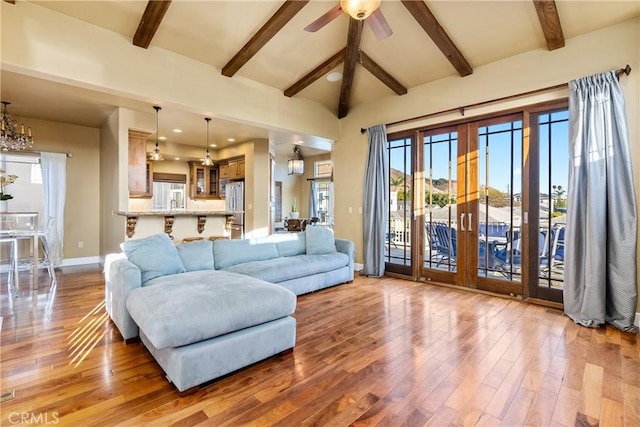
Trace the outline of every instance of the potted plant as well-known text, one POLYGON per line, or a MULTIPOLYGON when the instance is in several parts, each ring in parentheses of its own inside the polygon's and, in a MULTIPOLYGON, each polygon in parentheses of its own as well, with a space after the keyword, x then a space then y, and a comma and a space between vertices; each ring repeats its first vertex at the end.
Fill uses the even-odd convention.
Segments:
POLYGON ((14 182, 18 177, 17 175, 5 174, 4 170, 0 169, 0 212, 6 212, 8 209, 7 205, 7 201, 14 197, 10 194, 5 193, 5 187, 10 184, 14 182))
POLYGON ((291 209, 290 216, 292 219, 296 219, 299 217, 299 213, 297 209, 297 206, 296 199, 294 196, 291 203, 291 209))

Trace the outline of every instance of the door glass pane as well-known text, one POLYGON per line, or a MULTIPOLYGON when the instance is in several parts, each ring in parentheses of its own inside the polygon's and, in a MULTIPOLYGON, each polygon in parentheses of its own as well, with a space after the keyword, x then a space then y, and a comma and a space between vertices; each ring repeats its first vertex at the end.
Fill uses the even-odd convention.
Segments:
POLYGON ((411 150, 412 138, 403 138, 388 141, 389 168, 389 200, 388 221, 386 229, 385 258, 386 263, 411 267, 411 223, 412 201, 411 178, 412 174, 411 159, 411 150))
POLYGON ((456 271, 457 240, 456 236, 457 222, 456 196, 457 190, 457 172, 455 160, 457 156, 458 144, 458 132, 447 132, 433 135, 427 135, 423 137, 424 152, 425 192, 424 196, 425 210, 425 236, 424 267, 449 271, 456 271))
POLYGON ((562 289, 564 272, 564 239, 566 224, 569 156, 568 145, 568 110, 538 115, 539 147, 540 162, 539 167, 540 174, 539 223, 540 236, 539 240, 538 281, 540 287, 558 289, 562 289))
POLYGON ((478 131, 478 144, 479 156, 478 179, 480 195, 478 226, 478 274, 481 276, 513 281, 521 281, 521 267, 520 238, 521 210, 522 121, 517 121, 481 127, 478 131))

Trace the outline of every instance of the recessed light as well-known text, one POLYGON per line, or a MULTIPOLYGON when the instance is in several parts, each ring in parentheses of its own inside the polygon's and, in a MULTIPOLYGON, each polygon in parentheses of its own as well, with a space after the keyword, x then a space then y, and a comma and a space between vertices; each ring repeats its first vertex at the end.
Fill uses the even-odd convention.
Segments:
POLYGON ((181 129, 175 128, 177 129, 173 129, 173 132, 177 133, 181 133, 182 131, 181 129))
POLYGON ((341 80, 342 76, 343 75, 339 72, 332 72, 326 76, 326 79, 331 82, 335 82, 341 80))
POLYGON ((165 140, 168 138, 165 136, 159 136, 158 139, 161 140, 165 140))
POLYGON ((230 142, 235 142, 235 139, 233 138, 228 138, 227 141, 230 142))
POLYGON ((300 145, 304 144, 304 141, 303 140, 299 140, 298 139, 297 144, 300 145))
POLYGON ((210 144, 210 147, 217 147, 217 144, 210 144))
POLYGON ((180 157, 175 157, 175 160, 180 160, 180 157))

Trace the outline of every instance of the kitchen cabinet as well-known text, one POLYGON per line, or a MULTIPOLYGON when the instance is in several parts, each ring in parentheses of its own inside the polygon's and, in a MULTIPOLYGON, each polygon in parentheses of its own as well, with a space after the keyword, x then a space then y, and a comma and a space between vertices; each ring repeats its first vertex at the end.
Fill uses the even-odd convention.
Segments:
POLYGON ((218 165, 206 166, 198 162, 192 161, 193 162, 188 162, 190 166, 190 179, 189 192, 192 199, 219 199, 218 186, 218 165))
POLYGON ((228 179, 229 177, 229 163, 226 161, 220 163, 219 168, 219 178, 222 179, 228 179))
POLYGON ((240 159, 232 159, 228 161, 228 178, 233 180, 234 179, 244 179, 245 173, 245 162, 244 158, 240 159))
POLYGON ((152 184, 153 168, 153 163, 147 160, 146 146, 146 142, 151 133, 144 132, 133 130, 129 130, 128 137, 128 183, 129 197, 136 198, 151 198, 153 186, 152 184))

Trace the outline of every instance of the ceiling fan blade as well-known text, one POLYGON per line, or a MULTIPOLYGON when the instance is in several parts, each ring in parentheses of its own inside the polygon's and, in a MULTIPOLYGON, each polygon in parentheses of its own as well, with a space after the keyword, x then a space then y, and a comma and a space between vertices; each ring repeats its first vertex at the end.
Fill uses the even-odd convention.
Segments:
POLYGON ((379 7, 366 19, 371 29, 375 35, 378 40, 382 40, 388 37, 393 34, 393 32, 382 12, 379 7))
POLYGON ((315 32, 323 27, 342 14, 342 10, 340 4, 337 5, 303 29, 306 31, 311 32, 315 32))

